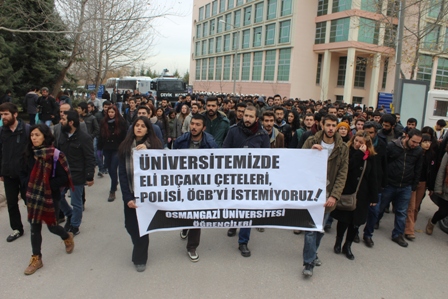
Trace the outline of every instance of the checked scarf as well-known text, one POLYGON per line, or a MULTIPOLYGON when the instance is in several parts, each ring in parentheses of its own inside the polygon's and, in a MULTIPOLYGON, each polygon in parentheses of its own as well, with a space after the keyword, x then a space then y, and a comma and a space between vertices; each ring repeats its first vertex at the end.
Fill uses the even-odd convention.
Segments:
MULTIPOLYGON (((42 147, 33 147, 35 163, 30 175, 26 193, 26 198, 28 210, 28 219, 31 224, 38 224, 44 222, 49 226, 57 225, 57 222, 50 183, 54 162, 53 157, 55 148, 53 146, 47 147, 40 146, 42 147)), ((67 187, 73 188, 70 172, 67 160, 64 154, 61 152, 58 159, 59 162, 68 175, 69 181, 67 187)))

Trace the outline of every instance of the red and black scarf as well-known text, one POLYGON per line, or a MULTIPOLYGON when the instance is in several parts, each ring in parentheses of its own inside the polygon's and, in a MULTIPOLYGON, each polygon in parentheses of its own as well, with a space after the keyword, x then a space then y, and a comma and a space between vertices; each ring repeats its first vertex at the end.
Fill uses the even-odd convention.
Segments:
MULTIPOLYGON (((44 222, 49 225, 57 225, 57 222, 50 183, 50 179, 52 176, 54 161, 54 146, 42 147, 33 148, 34 152, 34 156, 36 160, 33 168, 31 172, 27 187, 26 196, 28 211, 28 219, 30 223, 35 224, 44 222)), ((58 161, 67 173, 69 180, 67 184, 67 187, 73 188, 70 172, 67 160, 62 151, 59 155, 58 161)))

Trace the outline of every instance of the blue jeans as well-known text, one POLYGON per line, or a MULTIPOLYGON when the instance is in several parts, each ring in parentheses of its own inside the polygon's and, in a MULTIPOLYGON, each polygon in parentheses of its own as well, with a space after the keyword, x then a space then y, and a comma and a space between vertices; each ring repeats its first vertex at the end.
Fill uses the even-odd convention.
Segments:
POLYGON ((82 215, 82 207, 83 209, 82 197, 84 185, 74 185, 74 191, 70 189, 71 201, 71 207, 68 203, 65 198, 65 194, 67 190, 64 190, 61 195, 60 208, 64 213, 67 217, 71 217, 71 225, 74 227, 78 227, 81 225, 82 215))
POLYGON ((395 210, 395 215, 394 228, 392 232, 392 238, 396 238, 400 235, 404 235, 406 218, 407 216, 407 211, 411 196, 412 190, 411 185, 403 187, 398 187, 388 186, 383 189, 381 203, 379 208, 378 221, 383 217, 385 208, 392 202, 395 210))
POLYGON ((327 226, 327 225, 331 227, 334 220, 333 217, 329 216, 326 222, 325 221, 325 226, 327 226))
POLYGON ((44 122, 46 126, 47 125, 49 128, 51 126, 52 122, 52 120, 48 120, 44 122))
POLYGON ((118 112, 121 114, 124 114, 122 112, 122 108, 123 102, 117 102, 116 104, 118 112))
POLYGON ((100 172, 104 173, 106 169, 105 169, 103 161, 103 158, 102 151, 100 151, 100 154, 97 150, 98 139, 96 136, 93 140, 94 151, 96 163, 97 163, 99 171, 100 172))
POLYGON ((246 244, 248 243, 250 238, 251 228, 240 228, 239 233, 239 238, 238 243, 241 244, 246 244))
MULTIPOLYGON (((303 264, 306 265, 308 264, 314 266, 314 261, 317 257, 317 251, 320 245, 321 240, 324 234, 324 233, 316 231, 307 231, 306 230, 304 239, 303 256, 303 260, 304 260, 303 264)), ((330 215, 330 213, 325 213, 324 215, 323 222, 324 225, 327 221, 330 215)))
POLYGON ((118 180, 118 166, 119 162, 118 155, 118 151, 116 150, 103 150, 103 154, 105 159, 104 164, 104 166, 108 169, 111 182, 110 192, 114 192, 117 190, 118 180))
POLYGON ((374 228, 375 224, 378 222, 379 208, 380 204, 381 206, 381 194, 378 194, 378 202, 376 206, 369 206, 367 219, 366 224, 364 228, 364 232, 363 236, 368 238, 372 238, 373 236, 374 228))

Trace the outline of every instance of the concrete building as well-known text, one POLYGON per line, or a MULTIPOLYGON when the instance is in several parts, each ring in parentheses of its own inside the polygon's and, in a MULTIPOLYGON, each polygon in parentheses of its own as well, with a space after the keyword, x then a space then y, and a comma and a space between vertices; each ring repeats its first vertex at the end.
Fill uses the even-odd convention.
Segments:
POLYGON ((239 94, 264 94, 265 96, 277 94, 285 97, 342 100, 349 103, 361 103, 375 107, 379 92, 393 92, 394 54, 393 44, 398 20, 396 16, 397 1, 347 0, 194 0, 193 9, 190 79, 195 91, 221 92, 232 93, 235 79, 235 91, 239 94))

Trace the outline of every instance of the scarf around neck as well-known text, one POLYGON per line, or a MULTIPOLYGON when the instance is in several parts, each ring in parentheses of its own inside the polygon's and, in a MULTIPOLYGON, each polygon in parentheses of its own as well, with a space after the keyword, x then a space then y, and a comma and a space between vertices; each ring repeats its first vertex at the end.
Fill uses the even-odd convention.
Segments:
MULTIPOLYGON (((57 224, 54 205, 50 183, 50 179, 52 176, 54 161, 54 154, 55 148, 52 146, 47 147, 43 146, 33 148, 35 160, 34 166, 31 172, 27 186, 26 197, 28 212, 28 219, 31 224, 38 224, 44 222, 51 226, 57 224)), ((69 179, 67 187, 73 188, 73 186, 67 160, 62 151, 59 155, 58 161, 66 172, 69 179)))

